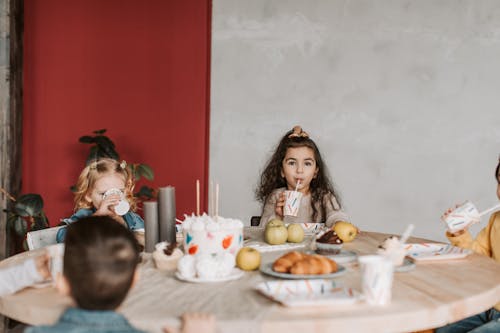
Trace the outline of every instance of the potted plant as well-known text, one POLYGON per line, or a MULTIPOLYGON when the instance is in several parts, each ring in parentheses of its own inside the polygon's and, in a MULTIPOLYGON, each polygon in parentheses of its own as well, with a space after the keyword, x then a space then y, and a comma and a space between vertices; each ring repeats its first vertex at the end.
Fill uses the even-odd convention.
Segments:
MULTIPOLYGON (((100 158, 109 158, 117 160, 120 160, 120 156, 116 150, 114 142, 110 138, 105 135, 107 129, 102 129, 93 131, 93 135, 86 135, 79 138, 79 142, 91 145, 89 153, 86 160, 86 164, 87 164, 100 158)), ((139 163, 127 163, 127 167, 129 167, 137 182, 143 177, 150 181, 154 179, 154 173, 151 167, 145 164, 139 163)), ((134 195, 142 200, 148 200, 154 198, 156 194, 153 188, 143 185, 134 195)))
POLYGON ((24 250, 28 249, 26 241, 26 236, 28 232, 48 228, 49 226, 48 220, 43 210, 44 204, 42 197, 38 194, 34 194, 32 193, 20 195, 17 199, 15 198, 2 188, 0 188, 0 191, 6 195, 12 203, 8 208, 3 211, 7 213, 7 230, 13 230, 23 241, 22 246, 24 250))

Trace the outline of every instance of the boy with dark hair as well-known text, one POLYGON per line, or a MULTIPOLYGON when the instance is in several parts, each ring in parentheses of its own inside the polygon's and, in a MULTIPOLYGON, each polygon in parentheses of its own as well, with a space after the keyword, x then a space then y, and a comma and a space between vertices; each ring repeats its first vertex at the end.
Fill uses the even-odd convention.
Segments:
POLYGON ((78 221, 68 226, 65 245, 63 275, 57 278, 57 287, 62 293, 70 296, 75 302, 78 307, 67 309, 62 315, 57 323, 51 326, 32 327, 27 329, 25 333, 62 332, 114 332, 131 333, 141 332, 130 325, 126 318, 115 311, 125 298, 129 290, 137 279, 137 265, 139 261, 139 245, 133 234, 122 225, 108 216, 92 216, 78 221))

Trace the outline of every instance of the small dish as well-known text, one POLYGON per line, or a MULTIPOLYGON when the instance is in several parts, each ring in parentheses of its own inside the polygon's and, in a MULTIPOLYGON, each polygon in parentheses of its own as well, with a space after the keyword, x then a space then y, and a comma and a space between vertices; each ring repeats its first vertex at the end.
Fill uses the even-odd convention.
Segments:
POLYGON ((341 253, 341 250, 343 246, 343 244, 337 244, 323 243, 316 241, 316 246, 317 250, 316 251, 318 254, 330 256, 328 255, 337 255, 341 253))
POLYGON ((338 263, 348 263, 353 262, 357 260, 358 256, 356 252, 346 250, 342 250, 337 254, 325 254, 321 253, 317 250, 316 249, 316 253, 321 254, 337 262, 338 263))
POLYGON ((267 275, 284 279, 298 280, 301 279, 307 280, 314 279, 329 279, 343 275, 347 272, 345 268, 341 265, 337 265, 337 271, 333 273, 327 274, 310 275, 302 274, 295 274, 275 272, 273 269, 273 262, 261 265, 260 271, 267 275))
POLYGON ((241 269, 234 268, 229 275, 222 277, 210 279, 201 278, 197 277, 186 277, 182 275, 179 271, 176 271, 175 275, 179 280, 188 282, 197 283, 209 283, 222 282, 234 280, 241 278, 244 274, 244 271, 240 270, 241 269))

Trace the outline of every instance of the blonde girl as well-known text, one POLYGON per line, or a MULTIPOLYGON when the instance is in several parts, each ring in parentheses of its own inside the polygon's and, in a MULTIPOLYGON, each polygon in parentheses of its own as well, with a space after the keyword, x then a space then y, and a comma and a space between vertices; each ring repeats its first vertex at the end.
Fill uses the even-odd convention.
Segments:
MULTIPOLYGON (((75 198, 75 213, 69 218, 61 220, 68 225, 84 217, 95 215, 106 215, 111 217, 124 225, 129 229, 133 231, 144 229, 144 222, 142 218, 134 212, 137 207, 137 202, 133 195, 133 190, 135 185, 133 176, 124 161, 120 162, 113 159, 106 158, 102 158, 92 162, 84 168, 79 177, 76 185, 75 198), (130 209, 125 215, 121 216, 116 213, 114 207, 121 201, 121 195, 117 193, 108 195, 104 194, 110 190, 117 190, 121 192, 130 205, 130 209)), ((57 238, 57 242, 63 242, 66 230, 63 228, 58 231, 57 238)))

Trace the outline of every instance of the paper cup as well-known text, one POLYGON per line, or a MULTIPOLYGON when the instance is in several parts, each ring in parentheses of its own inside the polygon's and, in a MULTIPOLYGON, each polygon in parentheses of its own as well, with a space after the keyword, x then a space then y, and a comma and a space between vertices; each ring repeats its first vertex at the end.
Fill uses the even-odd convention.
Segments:
POLYGON ((126 199, 123 192, 118 189, 109 189, 109 190, 105 192, 103 198, 107 197, 107 196, 115 194, 120 196, 121 199, 118 204, 113 207, 115 213, 121 216, 125 215, 129 210, 130 209, 130 205, 128 201, 126 199))
POLYGON ((390 303, 392 295, 393 269, 393 265, 391 261, 380 255, 368 255, 364 256, 360 256, 358 260, 359 260, 361 272, 361 281, 363 294, 367 303, 373 305, 386 305, 390 303))
POLYGON ((480 217, 478 209, 469 200, 464 203, 456 208, 443 219, 443 220, 447 225, 450 232, 455 232, 463 229, 474 223, 480 222, 480 217))
POLYGON ((297 216, 298 214, 302 193, 297 191, 291 191, 287 190, 286 192, 285 190, 285 197, 286 199, 284 209, 284 215, 287 216, 297 216))

